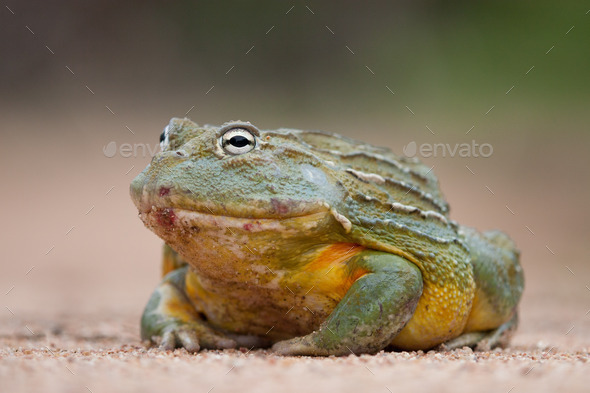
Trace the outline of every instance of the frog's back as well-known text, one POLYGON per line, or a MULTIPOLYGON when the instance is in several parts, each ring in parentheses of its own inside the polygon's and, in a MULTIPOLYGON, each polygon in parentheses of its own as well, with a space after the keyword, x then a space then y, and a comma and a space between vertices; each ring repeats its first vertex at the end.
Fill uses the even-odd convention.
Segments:
POLYGON ((449 208, 441 193, 437 179, 431 169, 417 160, 399 156, 387 148, 377 147, 335 134, 316 131, 305 131, 286 129, 280 129, 276 131, 265 131, 264 135, 272 138, 275 144, 277 138, 282 139, 292 155, 299 155, 300 159, 314 157, 316 166, 321 166, 344 190, 344 197, 339 206, 332 206, 352 223, 350 238, 362 244, 370 242, 373 248, 388 250, 400 243, 387 234, 394 234, 397 239, 404 233, 415 238, 423 239, 424 248, 422 252, 433 251, 429 245, 446 248, 451 243, 466 251, 459 238, 457 225, 448 219, 449 208), (369 233, 361 235, 354 230, 370 230, 369 233))
POLYGON ((317 131, 282 130, 277 131, 295 137, 304 147, 309 149, 315 154, 334 166, 342 173, 344 179, 340 179, 352 190, 361 193, 367 190, 367 197, 371 194, 370 190, 371 186, 377 186, 382 193, 381 197, 386 195, 395 196, 404 195, 404 200, 409 202, 426 210, 433 210, 445 216, 448 212, 448 206, 439 189, 438 181, 431 169, 418 160, 396 155, 389 148, 378 147, 351 139, 340 135, 317 131), (360 183, 347 182, 346 178, 355 177, 360 183))

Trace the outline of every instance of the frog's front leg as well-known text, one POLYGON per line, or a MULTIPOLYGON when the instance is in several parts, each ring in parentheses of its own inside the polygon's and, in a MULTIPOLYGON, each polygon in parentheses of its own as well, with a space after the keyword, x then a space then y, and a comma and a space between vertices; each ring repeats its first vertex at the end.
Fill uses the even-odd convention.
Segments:
POLYGON ((220 349, 236 347, 236 342, 211 328, 200 316, 185 294, 185 278, 188 267, 184 267, 175 270, 166 275, 161 283, 156 289, 150 298, 141 319, 141 338, 153 344, 159 344, 161 349, 170 350, 182 346, 190 352, 196 352, 201 348, 220 349))
POLYGON ((423 286, 421 272, 413 263, 399 256, 387 253, 374 251, 364 251, 350 260, 353 267, 367 272, 353 284, 325 322, 315 331, 305 336, 278 342, 272 347, 275 352, 284 355, 318 355, 322 356, 370 353, 375 353, 387 346, 411 318, 421 295, 423 286))

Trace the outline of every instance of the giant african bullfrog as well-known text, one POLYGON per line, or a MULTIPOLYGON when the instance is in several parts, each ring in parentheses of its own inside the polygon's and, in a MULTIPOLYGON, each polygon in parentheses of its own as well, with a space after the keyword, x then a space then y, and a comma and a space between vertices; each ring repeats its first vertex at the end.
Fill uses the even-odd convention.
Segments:
POLYGON ((523 273, 519 263, 519 253, 510 238, 498 230, 481 233, 453 222, 432 170, 416 160, 395 155, 389 149, 377 147, 331 133, 285 129, 263 131, 248 122, 235 121, 219 126, 199 125, 187 119, 172 119, 160 137, 162 150, 131 183, 131 195, 143 223, 164 240, 163 279, 151 297, 141 319, 141 338, 164 349, 183 347, 194 353, 202 348, 267 347, 282 355, 337 355, 375 353, 387 347, 408 350, 470 346, 485 350, 506 343, 517 323, 517 306, 523 290, 523 273))

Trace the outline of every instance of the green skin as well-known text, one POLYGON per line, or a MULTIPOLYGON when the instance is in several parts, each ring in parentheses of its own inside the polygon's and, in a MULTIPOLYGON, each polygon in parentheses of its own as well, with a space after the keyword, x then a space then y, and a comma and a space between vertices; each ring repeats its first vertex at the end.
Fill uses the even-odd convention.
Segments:
POLYGON ((501 231, 482 234, 448 221, 448 209, 438 189, 437 180, 424 165, 397 158, 391 152, 332 135, 286 130, 261 132, 248 123, 236 122, 223 127, 199 126, 187 119, 173 119, 167 129, 163 150, 131 184, 131 195, 146 226, 165 241, 164 278, 148 302, 141 321, 142 338, 167 350, 182 346, 193 353, 202 348, 267 347, 282 355, 340 355, 378 352, 391 344, 400 349, 456 348, 465 345, 485 349, 505 344, 516 324, 516 309, 524 284, 515 246, 501 231), (248 131, 257 144, 250 150, 237 154, 224 150, 222 135, 237 127, 248 131), (331 246, 360 245, 337 260, 331 246))

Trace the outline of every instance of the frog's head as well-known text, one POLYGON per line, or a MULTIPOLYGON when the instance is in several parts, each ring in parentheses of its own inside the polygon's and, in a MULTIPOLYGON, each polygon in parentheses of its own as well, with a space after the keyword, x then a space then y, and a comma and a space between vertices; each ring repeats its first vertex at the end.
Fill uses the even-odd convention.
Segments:
POLYGON ((145 170, 134 179, 131 185, 131 197, 141 214, 161 214, 161 224, 169 223, 178 211, 186 211, 217 216, 256 219, 281 219, 305 216, 329 211, 331 206, 343 199, 343 189, 331 174, 331 170, 287 132, 275 131, 264 132, 247 122, 229 122, 220 127, 206 125, 200 126, 187 119, 172 119, 160 137, 162 151, 155 156, 145 170))

